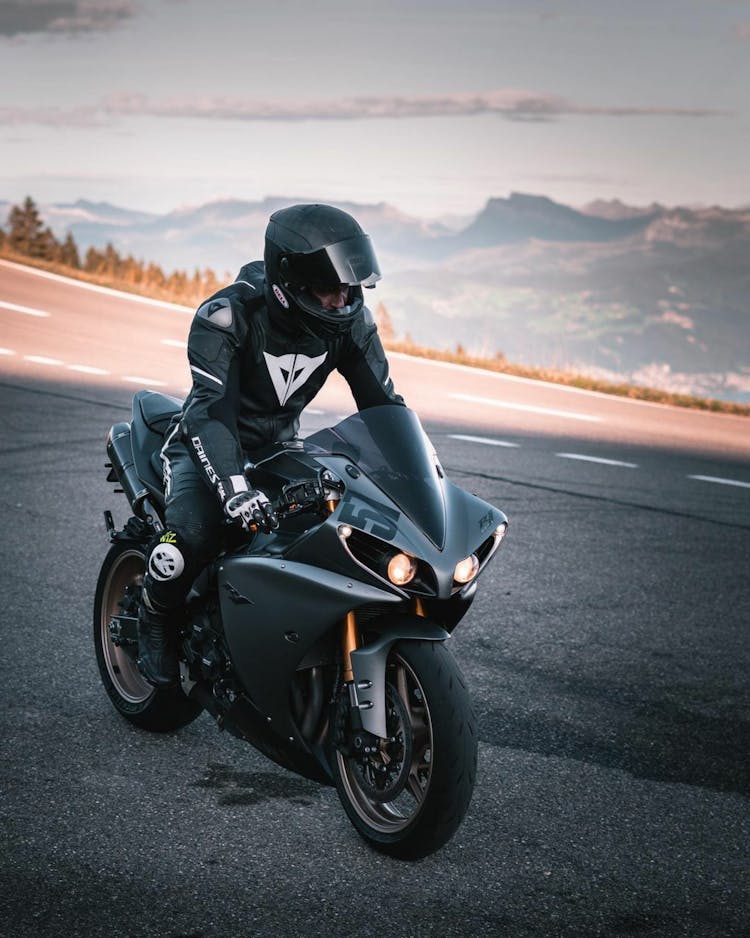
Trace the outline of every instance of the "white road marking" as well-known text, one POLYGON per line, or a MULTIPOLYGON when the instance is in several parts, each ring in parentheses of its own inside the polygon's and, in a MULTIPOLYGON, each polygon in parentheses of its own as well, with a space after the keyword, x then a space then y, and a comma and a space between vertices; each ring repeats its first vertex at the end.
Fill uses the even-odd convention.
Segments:
POLYGON ((601 422, 602 418, 586 414, 522 404, 512 403, 495 399, 460 393, 451 393, 449 397, 460 400, 513 410, 517 410, 525 412, 590 422, 601 422))
POLYGON ((60 360, 43 356, 29 355, 25 355, 24 360, 34 363, 49 365, 54 365, 58 366, 64 363, 60 360))
POLYGON ((317 416, 323 416, 326 412, 322 410, 310 408, 304 409, 304 414, 308 415, 317 416))
POLYGON ((624 467, 633 468, 639 467, 634 463, 599 457, 573 453, 556 453, 555 455, 561 458, 584 461, 599 464, 624 467))
POLYGON ((161 344, 181 349, 187 349, 187 342, 182 340, 174 339, 162 339, 161 344))
POLYGON ((48 318, 52 315, 49 312, 35 308, 29 307, 0 300, 0 308, 6 309, 10 311, 17 312, 27 315, 42 318, 48 318))
POLYGON ((94 366, 73 364, 65 366, 70 370, 87 374, 96 375, 106 375, 110 373, 108 371, 94 366))
POLYGON ((473 442, 483 444, 502 447, 514 448, 518 448, 519 444, 505 441, 469 435, 459 434, 448 434, 449 438, 455 439, 461 441, 473 442))
POLYGON ((150 305, 185 313, 194 314, 195 310, 191 307, 184 306, 163 301, 151 299, 138 294, 121 291, 34 268, 5 260, 0 260, 0 266, 5 266, 46 279, 64 283, 91 291, 138 303, 150 305))
POLYGON ((167 386, 167 383, 163 381, 145 377, 137 376, 123 376, 122 380, 132 383, 138 384, 144 387, 163 387, 167 386))
POLYGON ((6 348, 0 348, 0 355, 12 355, 16 354, 14 351, 6 348))
POLYGON ((689 475, 688 478, 711 483, 726 485, 745 488, 750 488, 750 483, 737 480, 700 475, 689 475))

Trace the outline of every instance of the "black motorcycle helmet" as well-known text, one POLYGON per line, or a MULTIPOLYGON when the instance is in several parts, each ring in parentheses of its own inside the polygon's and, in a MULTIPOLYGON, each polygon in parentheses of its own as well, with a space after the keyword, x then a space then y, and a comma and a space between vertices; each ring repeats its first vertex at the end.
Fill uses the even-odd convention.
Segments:
POLYGON ((346 331, 364 304, 362 287, 373 287, 381 275, 370 239, 351 215, 332 206, 321 204, 298 204, 276 211, 271 216, 266 230, 264 255, 266 280, 278 303, 300 314, 304 325, 316 335, 335 335, 346 331), (350 287, 345 307, 325 309, 312 291, 331 292, 343 284, 350 287))

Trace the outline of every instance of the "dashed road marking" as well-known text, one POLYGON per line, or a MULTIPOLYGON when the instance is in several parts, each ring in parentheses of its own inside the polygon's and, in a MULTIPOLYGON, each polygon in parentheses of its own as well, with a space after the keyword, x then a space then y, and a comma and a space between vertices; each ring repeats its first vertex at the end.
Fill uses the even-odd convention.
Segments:
POLYGON ((86 374, 103 376, 110 374, 107 370, 93 366, 73 364, 65 366, 70 370, 86 374))
POLYGON ((633 468, 638 468, 638 465, 634 463, 607 458, 590 456, 590 455, 571 453, 556 453, 555 455, 561 458, 576 460, 606 465, 633 468))
POLYGON ((144 387, 163 387, 167 386, 167 382, 156 379, 138 376, 123 376, 122 380, 126 381, 126 382, 138 384, 144 387))
POLYGON ((50 318, 51 314, 48 312, 40 309, 12 303, 0 300, 0 308, 40 318, 50 318))
POLYGON ((602 418, 586 414, 564 410, 560 410, 531 405, 512 403, 495 399, 460 393, 451 393, 449 397, 460 400, 529 413, 558 417, 564 419, 571 419, 589 422, 601 422, 602 418))
POLYGON ((46 365, 52 365, 57 366, 65 364, 60 360, 44 356, 30 355, 25 355, 24 360, 34 363, 46 365))
POLYGON ((501 447, 518 448, 520 444, 501 440, 493 439, 470 435, 462 434, 448 434, 449 438, 457 440, 477 443, 501 447))
POLYGON ((13 350, 5 348, 0 348, 0 355, 13 355, 17 354, 13 350))
POLYGON ((746 482, 738 480, 716 477, 700 475, 689 475, 688 478, 700 481, 724 485, 726 485, 750 489, 750 482, 746 482))
POLYGON ((160 343, 168 346, 177 348, 182 349, 187 349, 187 342, 182 340, 176 339, 162 339, 160 343))

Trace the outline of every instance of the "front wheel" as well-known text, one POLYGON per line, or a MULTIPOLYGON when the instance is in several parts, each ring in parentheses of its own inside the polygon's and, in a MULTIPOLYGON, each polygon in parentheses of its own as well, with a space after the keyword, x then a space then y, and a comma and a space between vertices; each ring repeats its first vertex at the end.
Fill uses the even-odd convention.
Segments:
POLYGON ((465 682, 456 661, 441 642, 401 640, 390 650, 386 671, 386 719, 390 743, 382 742, 368 754, 335 752, 333 763, 337 791, 346 813, 359 834, 375 849, 401 859, 415 860, 435 852, 452 837, 468 809, 476 776, 477 748, 476 721, 465 682))
POLYGON ((202 712, 202 706, 186 697, 179 686, 157 690, 142 677, 136 665, 137 647, 132 629, 129 637, 115 639, 110 628, 113 617, 124 617, 132 623, 137 614, 145 567, 145 546, 139 542, 123 540, 114 542, 103 563, 97 584, 93 620, 93 633, 97 662, 102 682, 111 701, 120 714, 132 723, 142 728, 158 732, 166 732, 178 729, 195 719, 202 712))

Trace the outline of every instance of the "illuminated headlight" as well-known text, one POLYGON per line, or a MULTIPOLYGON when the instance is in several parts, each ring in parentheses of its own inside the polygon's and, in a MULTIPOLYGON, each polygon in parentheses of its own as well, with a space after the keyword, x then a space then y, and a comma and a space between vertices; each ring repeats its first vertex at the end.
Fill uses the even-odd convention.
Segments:
POLYGON ((495 529, 494 534, 495 540, 499 543, 504 537, 507 531, 508 526, 506 522, 503 522, 495 529))
POLYGON ((417 564, 415 559, 403 553, 398 553, 391 558, 387 567, 387 572, 389 580, 395 585, 401 586, 409 583, 415 577, 417 570, 417 564))
POLYGON ((475 554, 473 554, 458 563, 455 568, 454 575, 455 582, 463 584, 470 582, 476 575, 479 569, 479 561, 475 554))
POLYGON ((338 532, 339 536, 343 539, 348 539, 352 534, 352 528, 347 524, 342 524, 338 526, 338 532))

